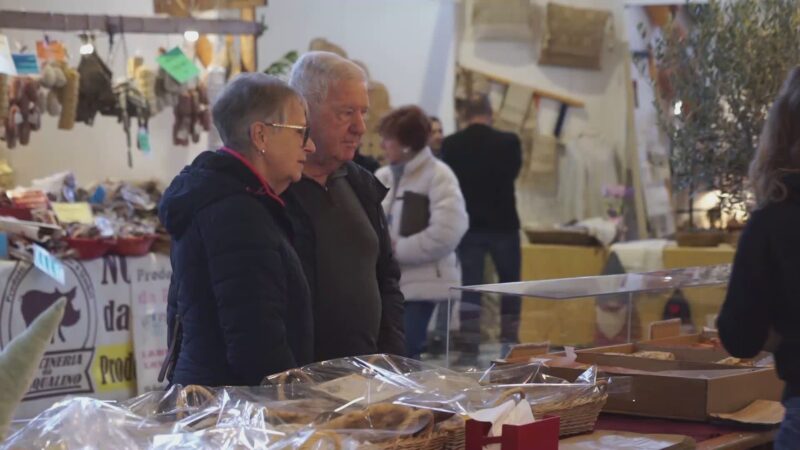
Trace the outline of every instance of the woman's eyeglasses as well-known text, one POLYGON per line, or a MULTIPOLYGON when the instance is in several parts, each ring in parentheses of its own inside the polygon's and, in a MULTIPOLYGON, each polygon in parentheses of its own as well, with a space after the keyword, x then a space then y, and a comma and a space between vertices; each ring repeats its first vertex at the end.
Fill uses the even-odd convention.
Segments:
POLYGON ((287 124, 271 123, 265 123, 266 125, 278 128, 283 128, 299 130, 303 130, 303 137, 302 146, 305 147, 307 143, 310 136, 310 126, 291 125, 287 124))

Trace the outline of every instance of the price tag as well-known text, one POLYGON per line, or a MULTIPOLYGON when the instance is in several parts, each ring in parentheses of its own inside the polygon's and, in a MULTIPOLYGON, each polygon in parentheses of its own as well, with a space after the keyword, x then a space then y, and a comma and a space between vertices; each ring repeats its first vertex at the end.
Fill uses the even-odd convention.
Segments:
POLYGON ((89 225, 94 224, 94 217, 89 203, 84 202, 72 203, 52 202, 51 205, 59 221, 63 224, 71 223, 75 222, 89 225))
POLYGON ((34 255, 34 265, 46 274, 61 284, 65 284, 65 270, 63 265, 59 259, 50 254, 47 250, 36 244, 33 245, 34 255))
POLYGON ((18 75, 34 75, 40 73, 39 64, 38 60, 35 54, 31 53, 13 53, 12 58, 18 75))
POLYGON ((46 41, 37 41, 36 45, 38 58, 42 61, 66 61, 66 49, 60 41, 50 40, 46 41))
POLYGON ((138 131, 137 138, 137 145, 138 149, 145 153, 149 153, 151 150, 149 135, 148 129, 144 127, 140 127, 138 131))
POLYGON ((10 49, 10 45, 7 36, 0 34, 0 73, 4 73, 10 75, 17 75, 16 68, 13 61, 10 49))
POLYGON ((176 47, 157 58, 157 63, 171 76, 177 81, 182 84, 187 82, 193 78, 199 75, 200 71, 192 61, 181 51, 179 47, 176 47))

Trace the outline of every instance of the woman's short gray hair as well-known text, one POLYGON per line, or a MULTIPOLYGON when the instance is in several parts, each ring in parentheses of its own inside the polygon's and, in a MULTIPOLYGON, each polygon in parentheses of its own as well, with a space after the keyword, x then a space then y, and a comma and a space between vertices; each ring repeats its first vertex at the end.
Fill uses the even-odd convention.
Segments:
POLYGON ((291 99, 297 99, 305 109, 306 103, 300 94, 283 81, 275 77, 262 73, 242 73, 234 78, 225 88, 214 103, 212 110, 213 121, 225 146, 242 153, 247 153, 253 149, 249 129, 251 124, 256 121, 275 122, 285 122, 286 109, 291 99))
POLYGON ((367 82, 368 78, 364 71, 356 64, 351 61, 331 52, 312 51, 302 55, 293 66, 290 78, 290 86, 300 92, 309 104, 318 105, 325 101, 330 85, 346 80, 355 80, 367 82))

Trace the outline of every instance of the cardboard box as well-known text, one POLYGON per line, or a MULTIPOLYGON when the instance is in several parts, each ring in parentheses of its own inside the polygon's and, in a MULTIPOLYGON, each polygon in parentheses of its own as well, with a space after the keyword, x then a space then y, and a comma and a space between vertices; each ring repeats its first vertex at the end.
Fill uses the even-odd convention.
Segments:
POLYGON ((581 351, 575 362, 561 366, 558 357, 550 360, 550 374, 567 379, 573 379, 591 365, 600 365, 600 371, 610 376, 630 377, 629 393, 610 393, 604 412, 697 421, 706 421, 713 413, 733 413, 746 407, 756 400, 779 400, 783 390, 783 383, 772 368, 739 368, 711 363, 673 360, 666 361, 581 351))
MULTIPOLYGON (((655 351, 672 353, 676 360, 693 362, 716 363, 731 356, 722 346, 713 346, 713 341, 709 340, 705 335, 697 334, 679 336, 645 341, 634 344, 626 344, 578 350, 578 353, 634 353, 640 351, 655 351)), ((771 367, 775 365, 768 352, 763 352, 754 359, 742 361, 750 361, 755 365, 761 367, 771 367)), ((732 365, 731 367, 741 367, 732 365)))

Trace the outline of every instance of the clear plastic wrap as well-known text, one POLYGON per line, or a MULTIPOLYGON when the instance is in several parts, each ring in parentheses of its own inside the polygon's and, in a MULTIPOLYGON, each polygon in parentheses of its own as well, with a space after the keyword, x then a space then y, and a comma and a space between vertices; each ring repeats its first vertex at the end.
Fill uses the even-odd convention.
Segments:
POLYGON ((113 449, 134 450, 148 448, 154 436, 170 431, 171 427, 139 416, 126 409, 111 403, 84 397, 62 399, 13 434, 0 445, 1 449, 86 449, 109 448, 109 443, 113 443, 113 449))
MULTIPOLYGON (((317 363, 271 376, 264 379, 264 384, 276 386, 283 395, 291 395, 298 387, 316 392, 324 398, 328 398, 344 403, 343 409, 356 409, 379 403, 401 403, 408 406, 421 407, 425 404, 435 404, 448 401, 466 389, 478 387, 479 383, 474 377, 411 359, 387 355, 373 355, 372 356, 345 358, 317 363)), ((449 408, 450 413, 462 411, 449 408)))
POLYGON ((536 417, 590 404, 595 407, 605 400, 605 383, 597 380, 597 368, 591 368, 572 383, 548 375, 541 364, 525 364, 497 367, 481 373, 459 373, 409 359, 383 355, 369 357, 347 358, 315 364, 268 377, 264 386, 211 388, 199 386, 174 386, 165 391, 153 392, 122 402, 106 402, 85 398, 73 398, 59 402, 12 435, 2 448, 106 448, 111 441, 114 448, 171 450, 194 448, 248 449, 253 448, 318 450, 359 449, 421 450, 463 446, 465 416, 513 397, 527 401, 536 417))

